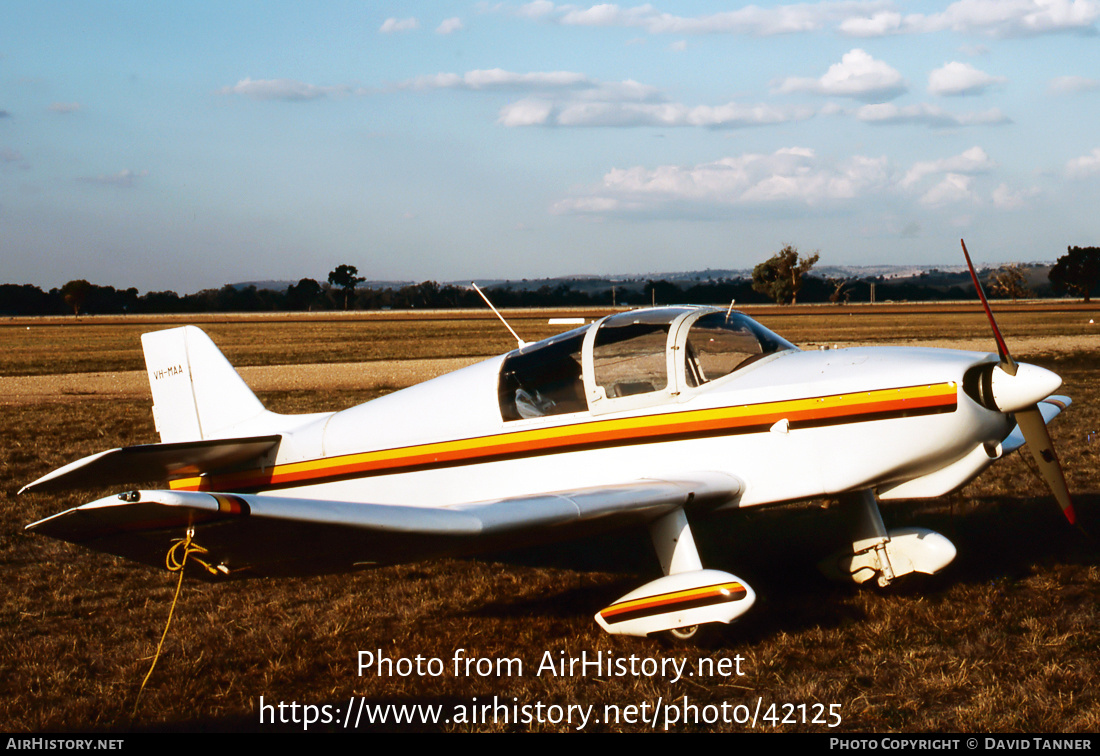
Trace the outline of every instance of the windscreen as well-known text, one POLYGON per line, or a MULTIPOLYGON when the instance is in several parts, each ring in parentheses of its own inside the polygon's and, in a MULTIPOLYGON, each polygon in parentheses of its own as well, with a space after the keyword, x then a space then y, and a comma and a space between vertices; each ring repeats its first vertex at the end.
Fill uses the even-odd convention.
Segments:
POLYGON ((763 357, 776 352, 798 348, 741 313, 716 312, 701 317, 693 323, 688 335, 686 353, 687 383, 694 388, 727 375, 763 357))

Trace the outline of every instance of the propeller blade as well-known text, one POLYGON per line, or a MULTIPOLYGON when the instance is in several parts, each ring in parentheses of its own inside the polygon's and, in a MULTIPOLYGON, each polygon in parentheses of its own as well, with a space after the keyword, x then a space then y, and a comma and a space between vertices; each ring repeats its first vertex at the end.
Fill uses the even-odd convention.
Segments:
POLYGON ((1036 405, 1014 414, 1028 447, 1037 463, 1041 475, 1055 497, 1070 524, 1076 524, 1076 517, 1064 475, 1039 408, 1036 405))
POLYGON ((998 350, 1001 360, 1001 368, 1010 375, 1015 375, 1017 371, 1017 365, 1011 356, 997 325, 987 299, 967 250, 964 240, 960 239, 966 261, 972 280, 990 323, 998 346, 998 350))
MULTIPOLYGON (((1063 472, 1041 413, 1037 404, 1015 412, 1015 417, 1027 445, 1037 463, 1041 475, 1057 501, 1070 524, 1076 524, 1075 514, 1063 472)), ((966 247, 964 240, 960 239, 969 272, 994 334, 1001 360, 1000 368, 1010 376, 1017 376, 1018 366, 1011 356, 997 324, 966 247)))

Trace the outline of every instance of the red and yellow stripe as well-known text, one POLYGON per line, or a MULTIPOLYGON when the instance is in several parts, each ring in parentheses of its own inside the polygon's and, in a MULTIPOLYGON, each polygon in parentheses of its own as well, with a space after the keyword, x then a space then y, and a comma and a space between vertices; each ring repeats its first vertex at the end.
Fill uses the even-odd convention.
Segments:
POLYGON ((584 422, 336 456, 273 466, 267 469, 181 478, 171 481, 172 490, 246 491, 297 486, 343 479, 462 464, 473 464, 505 459, 594 448, 766 431, 775 423, 786 418, 791 430, 920 414, 955 411, 958 391, 954 382, 709 409, 682 411, 584 422))

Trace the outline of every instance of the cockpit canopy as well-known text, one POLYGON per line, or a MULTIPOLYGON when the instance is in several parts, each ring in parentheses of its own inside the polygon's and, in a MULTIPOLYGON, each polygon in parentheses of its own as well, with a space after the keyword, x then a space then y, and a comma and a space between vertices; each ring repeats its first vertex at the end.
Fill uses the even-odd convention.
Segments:
POLYGON ((585 335, 592 326, 585 326, 515 350, 504 358, 499 381, 499 394, 502 417, 506 420, 515 420, 583 411, 587 409, 582 378, 581 352, 585 335))
POLYGON ((670 307, 613 314, 593 324, 524 347, 505 356, 500 375, 499 396, 503 419, 516 420, 585 411, 599 413, 659 404, 731 374, 770 354, 798 348, 741 313, 711 308, 670 307))

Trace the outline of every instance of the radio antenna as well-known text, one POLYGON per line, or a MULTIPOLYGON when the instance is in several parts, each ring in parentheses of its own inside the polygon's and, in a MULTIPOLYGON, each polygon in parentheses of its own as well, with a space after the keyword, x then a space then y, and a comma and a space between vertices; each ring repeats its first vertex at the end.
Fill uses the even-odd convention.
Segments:
POLYGON ((527 342, 520 338, 513 328, 511 327, 502 315, 491 302, 484 292, 480 289, 476 283, 472 282, 470 284, 505 326, 517 341, 519 348, 526 346, 527 342))

